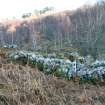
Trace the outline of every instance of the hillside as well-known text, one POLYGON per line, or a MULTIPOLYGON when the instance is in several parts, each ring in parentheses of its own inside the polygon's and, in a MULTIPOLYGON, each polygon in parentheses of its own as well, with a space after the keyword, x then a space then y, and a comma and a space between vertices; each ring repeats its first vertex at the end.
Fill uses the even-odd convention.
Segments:
POLYGON ((11 21, 7 21, 0 24, 0 36, 1 42, 0 40, 1 45, 8 44, 15 44, 19 46, 20 48, 24 48, 23 47, 28 49, 34 48, 32 49, 50 52, 60 51, 67 52, 65 51, 71 52, 76 50, 81 54, 84 56, 88 55, 88 54, 92 55, 94 59, 95 59, 103 54, 104 54, 105 50, 105 34, 104 36, 105 30, 105 23, 104 19, 105 15, 105 3, 103 2, 99 3, 95 4, 97 5, 91 6, 85 6, 78 9, 74 11, 66 11, 59 13, 51 13, 36 16, 32 16, 28 18, 26 18, 22 20, 17 20, 15 19, 11 21))
MULTIPOLYGON (((103 1, 90 6, 91 5, 85 5, 75 10, 58 12, 50 11, 46 11, 54 8, 50 7, 46 7, 38 12, 36 9, 37 14, 33 14, 29 13, 23 15, 21 19, 17 19, 7 20, 0 22, 0 105, 105 105, 105 2, 103 1)), ((15 7, 11 7, 14 9, 15 11, 15 7)), ((28 3, 27 9, 29 5, 28 3)))

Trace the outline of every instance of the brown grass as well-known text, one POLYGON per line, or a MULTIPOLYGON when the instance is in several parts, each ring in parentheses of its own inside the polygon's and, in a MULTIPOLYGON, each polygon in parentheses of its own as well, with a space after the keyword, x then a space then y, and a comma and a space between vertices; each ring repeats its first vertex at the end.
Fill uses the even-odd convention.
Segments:
POLYGON ((15 65, 11 63, 9 64, 3 64, 3 62, 0 66, 0 105, 105 105, 105 86, 98 86, 90 84, 81 84, 81 85, 77 82, 68 81, 61 79, 58 78, 51 75, 46 75, 39 71, 35 68, 33 69, 28 66, 15 65))

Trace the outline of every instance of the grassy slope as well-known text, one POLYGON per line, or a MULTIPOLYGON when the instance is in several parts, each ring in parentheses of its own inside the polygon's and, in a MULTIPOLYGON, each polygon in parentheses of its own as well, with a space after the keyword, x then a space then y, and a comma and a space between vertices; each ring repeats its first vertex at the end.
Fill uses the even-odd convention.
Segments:
POLYGON ((103 86, 99 87, 101 86, 95 85, 96 86, 89 84, 81 84, 81 85, 77 82, 67 81, 60 79, 57 78, 53 76, 49 75, 48 76, 44 74, 36 69, 33 69, 28 66, 23 67, 25 66, 10 64, 0 64, 0 105, 104 105, 105 101, 105 87, 103 86))
MULTIPOLYGON (((0 105, 104 105, 105 101, 105 86, 94 85, 85 83, 80 84, 78 81, 74 82, 72 81, 68 81, 55 77, 52 75, 46 75, 41 72, 36 68, 31 68, 28 66, 22 66, 17 64, 7 63, 6 59, 0 57, 0 105)), ((1 57, 2 55, 4 56, 8 50, 1 50, 0 55, 1 57)))

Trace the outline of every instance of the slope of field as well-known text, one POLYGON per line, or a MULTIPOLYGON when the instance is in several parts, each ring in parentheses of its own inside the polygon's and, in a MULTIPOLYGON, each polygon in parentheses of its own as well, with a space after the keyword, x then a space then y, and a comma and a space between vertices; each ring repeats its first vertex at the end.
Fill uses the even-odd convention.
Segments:
POLYGON ((104 84, 101 86, 97 84, 98 85, 94 85, 85 83, 81 83, 77 81, 73 82, 74 81, 68 81, 55 77, 52 75, 46 75, 41 72, 36 69, 38 68, 31 68, 28 66, 15 65, 11 63, 7 63, 3 64, 3 60, 1 58, 0 69, 0 104, 3 105, 104 105, 105 101, 105 88, 104 84))

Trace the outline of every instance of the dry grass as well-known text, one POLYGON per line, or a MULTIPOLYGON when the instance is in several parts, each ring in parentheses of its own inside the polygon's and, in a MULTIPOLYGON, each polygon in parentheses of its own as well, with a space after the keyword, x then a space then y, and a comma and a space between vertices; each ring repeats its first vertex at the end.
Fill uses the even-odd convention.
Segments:
POLYGON ((9 64, 5 64, 1 63, 0 66, 0 105, 105 105, 105 86, 96 86, 89 84, 81 84, 81 85, 77 82, 67 81, 62 79, 58 79, 58 78, 51 75, 46 75, 36 69, 33 69, 28 66, 15 65, 11 63, 9 64))

